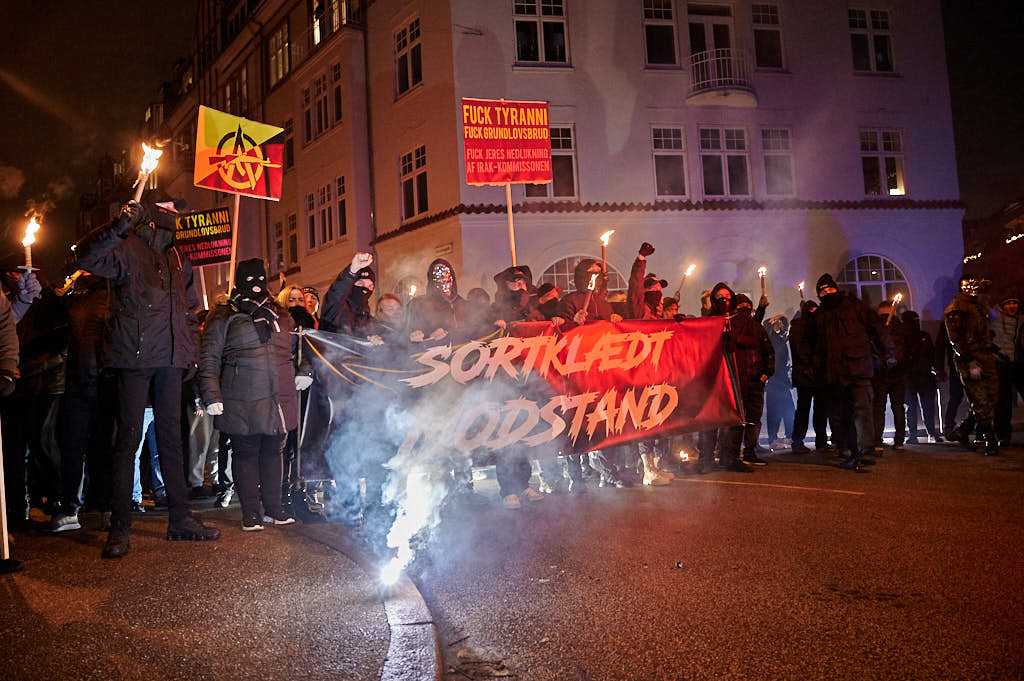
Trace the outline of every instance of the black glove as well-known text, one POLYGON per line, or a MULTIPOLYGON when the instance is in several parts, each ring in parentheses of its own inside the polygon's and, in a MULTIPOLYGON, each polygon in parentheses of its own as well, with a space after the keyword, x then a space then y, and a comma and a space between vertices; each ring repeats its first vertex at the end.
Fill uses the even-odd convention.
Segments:
POLYGON ((651 244, 647 242, 643 242, 639 250, 639 254, 644 257, 646 257, 654 253, 655 249, 651 244))
POLYGON ((14 391, 16 378, 14 372, 4 369, 6 370, 0 370, 0 397, 9 397, 14 391))

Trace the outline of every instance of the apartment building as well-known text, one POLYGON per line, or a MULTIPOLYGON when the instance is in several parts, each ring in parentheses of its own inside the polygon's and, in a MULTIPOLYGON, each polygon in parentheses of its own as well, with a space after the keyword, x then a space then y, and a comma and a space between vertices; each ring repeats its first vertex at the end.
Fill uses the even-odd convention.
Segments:
POLYGON ((292 280, 324 287, 358 248, 377 252, 381 290, 406 294, 413 283, 422 288, 427 264, 436 257, 449 258, 460 272, 460 286, 493 289, 492 275, 508 265, 504 189, 465 185, 459 103, 462 96, 549 101, 554 177, 551 185, 513 186, 519 261, 530 265, 537 277, 566 287, 577 259, 599 254, 598 235, 616 229, 608 251, 613 287, 620 287, 641 241, 657 246, 648 269, 674 282, 691 262, 698 268, 682 290, 683 311, 696 311, 701 290, 720 280, 756 294, 758 267, 766 265, 773 312, 792 312, 800 300, 796 284, 806 280, 809 294, 818 275, 827 271, 871 303, 899 292, 926 319, 937 319, 963 263, 962 231, 940 10, 935 0, 891 0, 880 3, 834 0, 720 1, 648 0, 377 0, 373 2, 266 0, 216 4, 202 15, 215 39, 199 39, 193 61, 191 86, 161 122, 185 148, 160 178, 168 189, 203 207, 228 198, 192 189, 187 147, 199 102, 280 125, 289 131, 283 197, 279 203, 243 200, 240 255, 265 257, 292 280))

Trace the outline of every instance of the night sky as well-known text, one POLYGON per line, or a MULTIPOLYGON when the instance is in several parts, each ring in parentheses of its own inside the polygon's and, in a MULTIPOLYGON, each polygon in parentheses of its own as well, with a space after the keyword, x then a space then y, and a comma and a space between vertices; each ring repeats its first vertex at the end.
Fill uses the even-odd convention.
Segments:
MULTIPOLYGON (((155 98, 160 82, 169 78, 174 61, 190 52, 196 7, 190 0, 159 2, 112 0, 76 5, 89 8, 89 13, 69 11, 69 4, 52 0, 6 2, 0 36, 5 47, 0 67, 0 120, 3 126, 0 149, 0 257, 19 251, 23 216, 30 203, 52 202, 37 251, 45 263, 61 265, 67 239, 73 232, 79 194, 88 190, 99 155, 131 146, 147 103, 155 98)), ((943 0, 962 199, 968 204, 968 218, 990 214, 1009 200, 1024 197, 1024 61, 1019 50, 1024 41, 1024 5, 1018 0, 979 2, 943 0)))

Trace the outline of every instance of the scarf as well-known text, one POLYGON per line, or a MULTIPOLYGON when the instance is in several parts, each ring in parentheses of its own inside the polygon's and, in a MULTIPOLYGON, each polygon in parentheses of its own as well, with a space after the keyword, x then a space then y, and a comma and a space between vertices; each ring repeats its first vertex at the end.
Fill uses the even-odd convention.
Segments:
POLYGON ((274 309, 272 301, 268 296, 259 301, 255 301, 240 294, 236 294, 231 300, 232 307, 237 311, 247 314, 251 317, 261 343, 267 344, 271 338, 272 332, 280 332, 280 327, 278 323, 278 313, 274 309))

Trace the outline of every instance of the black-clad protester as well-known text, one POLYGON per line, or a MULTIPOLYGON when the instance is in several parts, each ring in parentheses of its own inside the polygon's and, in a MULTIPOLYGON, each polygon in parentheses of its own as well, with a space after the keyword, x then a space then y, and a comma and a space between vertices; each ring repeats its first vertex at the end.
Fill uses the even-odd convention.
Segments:
POLYGON ((1012 433, 1011 421, 1014 401, 1018 395, 1024 400, 1024 322, 1020 314, 1020 300, 1014 296, 1009 296, 1001 302, 991 322, 991 327, 994 341, 997 347, 997 370, 999 377, 999 390, 995 414, 995 426, 1000 446, 1009 446, 1012 433))
POLYGON ((167 492, 169 519, 166 537, 171 540, 214 540, 220 537, 218 529, 207 527, 190 513, 184 473, 181 419, 182 381, 196 359, 197 321, 193 312, 199 305, 193 284, 193 270, 188 258, 173 245, 175 221, 173 204, 160 206, 148 201, 142 204, 132 201, 127 204, 118 218, 87 236, 77 247, 78 267, 108 279, 112 286, 109 366, 116 371, 119 400, 114 458, 111 526, 103 552, 105 558, 118 558, 128 553, 134 476, 133 458, 142 436, 141 429, 148 395, 152 392, 160 465, 167 492))
MULTIPOLYGON (((298 495, 315 504, 315 499, 306 495, 302 485, 303 476, 299 468, 301 462, 299 447, 300 436, 304 423, 309 424, 305 416, 310 406, 309 398, 317 389, 312 385, 308 390, 301 392, 299 396, 298 426, 289 430, 283 452, 282 507, 287 514, 293 515, 293 497, 298 495)), ((306 308, 303 289, 297 286, 285 286, 276 297, 278 305, 291 315, 294 327, 298 330, 305 329, 316 329, 317 321, 306 308)), ((297 370, 299 365, 299 345, 304 341, 300 338, 296 344, 292 359, 297 370)), ((317 420, 325 422, 329 421, 330 405, 324 400, 321 409, 326 415, 317 420)), ((309 510, 319 512, 322 508, 316 507, 309 510)))
POLYGON ((199 363, 199 382, 207 412, 215 417, 215 428, 229 435, 233 448, 232 465, 235 485, 241 505, 243 531, 263 530, 263 523, 278 525, 295 522, 281 506, 282 470, 282 452, 287 432, 298 427, 297 391, 308 388, 313 379, 300 368, 297 372, 292 359, 295 340, 291 315, 276 304, 267 292, 265 267, 260 259, 251 259, 238 263, 234 279, 234 289, 228 303, 217 307, 208 318, 202 340, 199 363))
POLYGON ((815 450, 822 452, 828 449, 827 425, 829 412, 825 391, 821 386, 820 364, 817 360, 816 351, 816 315, 819 305, 813 300, 802 301, 800 312, 793 320, 790 327, 789 338, 792 362, 792 382, 797 391, 797 402, 794 417, 792 448, 793 453, 806 454, 810 452, 804 441, 806 437, 813 404, 813 427, 815 435, 815 450))
MULTIPOLYGON (((698 473, 703 474, 712 470, 716 449, 720 456, 720 460, 723 465, 728 463, 727 452, 730 446, 731 431, 727 427, 711 430, 703 431, 698 434, 698 443, 699 461, 696 469, 698 473)), ((711 289, 703 292, 701 298, 701 316, 729 316, 733 314, 735 307, 735 293, 725 282, 719 282, 711 289)), ((741 461, 733 466, 738 472, 749 470, 741 461)))
POLYGON ((893 416, 894 434, 892 449, 898 451, 903 449, 906 437, 906 370, 905 333, 901 319, 896 313, 893 301, 886 300, 880 303, 877 308, 878 316, 884 325, 892 344, 895 362, 884 362, 877 356, 872 382, 873 400, 874 452, 879 455, 882 451, 886 402, 888 400, 893 416))
POLYGON ((413 299, 408 305, 409 319, 408 329, 410 341, 416 343, 427 341, 438 341, 458 335, 463 336, 471 325, 472 312, 467 301, 459 295, 457 278, 453 266, 445 259, 436 259, 430 265, 427 272, 426 294, 413 299))
MULTIPOLYGON (((14 393, 19 359, 19 346, 15 320, 11 308, 11 304, 6 295, 0 293, 0 397, 6 401, 14 393)), ((19 499, 15 499, 9 491, 6 496, 7 504, 4 511, 7 522, 14 529, 20 529, 26 522, 27 511, 24 507, 24 495, 19 499)), ((16 461, 9 461, 9 457, 4 457, 4 474, 8 487, 19 471, 15 467, 16 461)), ((6 431, 8 404, 4 404, 3 417, 4 431, 6 431)), ((20 476, 24 475, 23 461, 20 469, 20 476)))
POLYGON ((735 313, 730 321, 727 348, 733 350, 747 423, 732 430, 730 447, 722 462, 723 466, 733 471, 747 471, 745 464, 762 465, 766 464, 756 453, 757 436, 759 432, 764 404, 766 383, 773 376, 775 369, 775 353, 771 342, 762 324, 754 317, 753 302, 744 294, 736 294, 735 299, 735 313), (742 443, 742 460, 737 456, 742 443))
POLYGON ((833 277, 826 273, 817 280, 816 288, 821 304, 815 318, 817 334, 817 352, 821 367, 821 384, 826 392, 831 412, 830 419, 833 425, 833 442, 838 449, 848 449, 849 454, 839 466, 845 469, 855 470, 874 461, 867 454, 872 451, 875 434, 872 415, 873 401, 871 380, 873 376, 873 348, 883 364, 890 367, 895 365, 894 351, 888 335, 874 310, 854 296, 840 291, 833 277))
POLYGON ((909 310, 902 313, 901 318, 903 324, 907 387, 906 394, 908 435, 907 444, 918 444, 918 417, 922 415, 926 432, 936 442, 944 441, 937 427, 937 384, 935 366, 935 349, 931 336, 921 329, 919 314, 909 310))
POLYGON ((364 338, 373 336, 379 338, 377 326, 369 307, 369 301, 374 291, 376 276, 370 266, 374 258, 370 253, 356 252, 353 257, 350 265, 341 271, 328 290, 324 300, 320 329, 326 331, 364 338))

